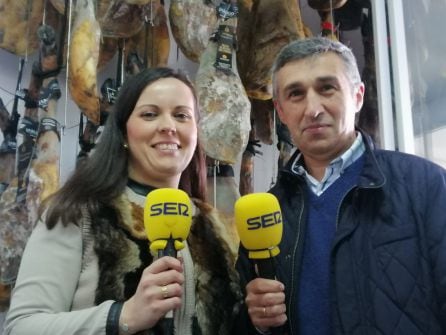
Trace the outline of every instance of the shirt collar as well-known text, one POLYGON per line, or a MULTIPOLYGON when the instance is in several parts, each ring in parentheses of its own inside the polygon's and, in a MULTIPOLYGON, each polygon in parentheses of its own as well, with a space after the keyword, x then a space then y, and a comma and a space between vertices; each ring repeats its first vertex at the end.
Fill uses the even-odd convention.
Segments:
POLYGON ((330 162, 326 169, 325 174, 321 181, 319 181, 308 173, 304 165, 302 152, 298 154, 291 166, 291 171, 295 174, 300 175, 304 177, 308 185, 316 194, 320 194, 325 190, 341 175, 343 171, 359 158, 365 151, 365 146, 363 138, 360 132, 357 132, 357 136, 350 148, 341 155, 330 162))

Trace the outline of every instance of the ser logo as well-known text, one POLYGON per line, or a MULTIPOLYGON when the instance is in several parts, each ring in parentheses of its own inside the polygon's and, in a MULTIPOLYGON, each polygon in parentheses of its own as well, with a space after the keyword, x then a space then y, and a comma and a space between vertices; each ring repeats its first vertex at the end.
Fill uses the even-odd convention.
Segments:
POLYGON ((150 216, 169 215, 174 215, 189 216, 189 207, 187 204, 174 202, 162 202, 164 203, 159 203, 153 204, 150 208, 150 216))
POLYGON ((248 229, 249 230, 256 230, 261 228, 265 228, 278 224, 282 223, 282 217, 280 211, 272 212, 272 213, 264 214, 265 215, 249 218, 247 219, 248 229))

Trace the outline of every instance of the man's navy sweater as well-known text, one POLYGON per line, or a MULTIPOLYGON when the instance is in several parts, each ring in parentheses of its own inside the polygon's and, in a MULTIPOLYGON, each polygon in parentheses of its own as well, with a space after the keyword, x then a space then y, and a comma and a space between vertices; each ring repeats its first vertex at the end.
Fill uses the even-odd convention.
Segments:
POLYGON ((331 334, 330 289, 330 252, 336 229, 336 219, 340 203, 348 192, 357 184, 357 180, 363 165, 363 156, 355 162, 346 168, 338 179, 319 196, 315 195, 307 186, 307 196, 309 205, 306 230, 305 234, 303 256, 299 281, 299 287, 297 312, 299 323, 299 335, 326 335, 331 334))

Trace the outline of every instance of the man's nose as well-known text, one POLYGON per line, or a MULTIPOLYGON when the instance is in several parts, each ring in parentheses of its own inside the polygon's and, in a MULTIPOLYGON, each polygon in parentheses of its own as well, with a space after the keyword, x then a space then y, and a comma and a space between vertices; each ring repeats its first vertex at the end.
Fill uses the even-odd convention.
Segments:
POLYGON ((311 118, 315 118, 323 112, 322 101, 321 96, 316 92, 312 90, 310 90, 309 92, 308 90, 306 97, 306 101, 305 116, 311 118))

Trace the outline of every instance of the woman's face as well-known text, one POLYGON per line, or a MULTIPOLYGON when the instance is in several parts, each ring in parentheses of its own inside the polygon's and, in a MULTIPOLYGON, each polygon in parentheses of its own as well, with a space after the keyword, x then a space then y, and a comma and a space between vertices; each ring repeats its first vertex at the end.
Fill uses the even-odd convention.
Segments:
POLYGON ((190 88, 180 80, 173 78, 162 78, 148 85, 141 94, 127 122, 127 139, 129 154, 129 177, 136 181, 156 187, 178 187, 181 174, 189 164, 194 153, 197 143, 197 125, 194 96, 190 88))

